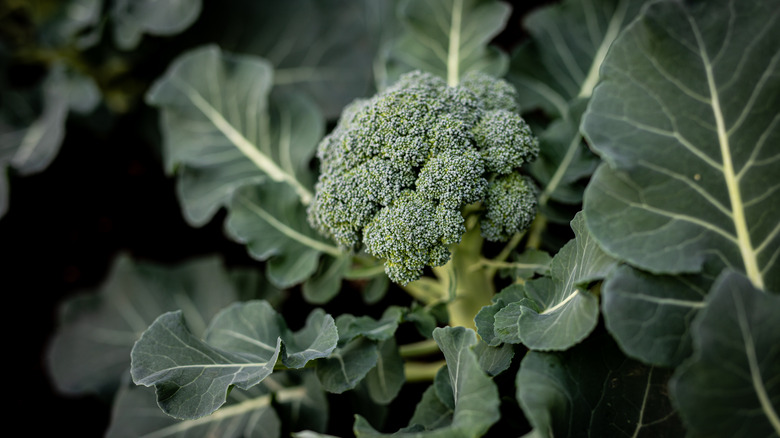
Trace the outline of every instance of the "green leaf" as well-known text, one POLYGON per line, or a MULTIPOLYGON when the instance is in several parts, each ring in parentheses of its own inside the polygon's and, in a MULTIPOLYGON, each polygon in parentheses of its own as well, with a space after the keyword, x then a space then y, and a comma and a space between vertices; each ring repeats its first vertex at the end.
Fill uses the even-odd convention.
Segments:
POLYGON ((564 350, 581 341, 594 329, 598 321, 598 300, 589 290, 589 283, 605 278, 615 266, 616 261, 602 251, 585 227, 585 216, 579 212, 572 221, 571 226, 575 234, 575 239, 566 244, 553 259, 551 266, 551 277, 528 281, 525 286, 525 299, 508 304, 496 313, 494 331, 497 337, 504 342, 514 343, 521 342, 531 349, 544 350, 564 350))
POLYGON ((540 108, 552 118, 568 118, 569 102, 578 97, 588 98, 599 78, 599 69, 608 50, 622 28, 628 24, 643 5, 643 0, 566 0, 536 10, 523 17, 523 26, 531 36, 530 40, 521 46, 512 54, 510 70, 507 78, 518 90, 520 105, 524 112, 540 108))
POLYGON ((499 77, 505 73, 508 62, 505 54, 496 48, 487 46, 491 39, 503 29, 512 9, 508 4, 491 0, 407 0, 399 4, 399 16, 405 27, 404 31, 391 48, 387 63, 388 79, 391 84, 403 73, 414 70, 426 71, 445 78, 451 86, 457 85, 461 77, 469 71, 482 71, 499 77))
POLYGON ((707 306, 696 317, 692 326, 693 356, 676 370, 670 384, 670 391, 685 422, 697 436, 767 436, 780 435, 780 328, 780 297, 757 290, 743 274, 727 270, 719 276, 706 300, 707 306))
POLYGON ((261 185, 240 187, 234 194, 226 221, 226 233, 233 239, 246 245, 251 256, 262 261, 268 260, 266 267, 267 276, 272 283, 281 288, 285 288, 302 282, 315 273, 321 254, 326 253, 337 258, 343 254, 339 249, 321 240, 320 236, 308 224, 304 207, 297 198, 292 187, 286 184, 269 182, 261 185))
POLYGON ((241 186, 273 181, 289 184, 304 204, 310 200, 313 177, 309 169, 309 162, 324 129, 324 122, 316 106, 301 94, 287 93, 269 98, 274 73, 270 64, 261 58, 223 53, 215 46, 205 46, 183 53, 171 64, 164 76, 157 80, 147 95, 147 103, 160 108, 167 170, 171 172, 179 168, 179 194, 186 218, 191 225, 200 226, 209 221, 220 207, 226 204, 235 190, 241 186))
POLYGON ((133 346, 131 374, 135 383, 157 388, 158 404, 168 414, 176 418, 195 419, 212 413, 225 402, 225 396, 231 384, 246 390, 257 384, 270 375, 280 356, 284 364, 292 368, 302 368, 308 361, 328 356, 336 346, 337 336, 334 319, 320 310, 312 311, 303 329, 295 333, 290 332, 281 316, 265 301, 252 301, 244 303, 236 303, 220 312, 213 320, 206 332, 204 340, 200 340, 187 329, 180 311, 161 315, 133 346))
POLYGON ((111 11, 111 17, 114 23, 114 37, 118 46, 123 49, 127 50, 135 48, 139 43, 144 33, 159 36, 167 36, 177 34, 190 26, 199 17, 202 6, 202 0, 116 0, 111 11))
MULTIPOLYGON (((167 415, 158 409, 148 409, 155 404, 155 395, 153 390, 143 387, 126 387, 121 390, 114 402, 112 419, 106 434, 106 438, 133 438, 145 436, 155 437, 200 436, 218 436, 222 438, 240 438, 246 436, 266 438, 276 438, 280 436, 281 426, 280 421, 272 405, 272 395, 267 389, 256 386, 247 391, 235 390, 231 392, 225 405, 218 415, 213 415, 197 420, 178 420, 167 415)), ((281 397, 303 399, 307 394, 297 387, 280 389, 276 395, 281 397)))
POLYGON ((397 346, 393 337, 378 343, 378 359, 376 367, 371 370, 366 377, 365 381, 372 400, 379 404, 387 404, 394 400, 400 391, 405 382, 404 363, 397 346))
POLYGON ((697 313, 707 306, 704 299, 713 281, 712 277, 701 275, 656 276, 634 269, 626 264, 617 268, 605 281, 602 290, 602 310, 607 328, 619 344, 622 350, 630 356, 646 363, 660 366, 675 367, 691 354, 691 346, 690 325, 697 313))
POLYGON ((207 24, 213 27, 213 34, 224 36, 218 41, 221 48, 238 53, 253 54, 267 59, 274 67, 274 87, 278 90, 303 92, 315 100, 327 119, 336 120, 343 108, 354 99, 372 94, 375 60, 385 39, 390 38, 395 20, 393 2, 379 2, 372 0, 357 0, 346 2, 339 0, 289 0, 276 2, 249 0, 234 0, 231 7, 218 9, 207 24))
POLYGON ((517 398, 523 411, 533 427, 535 435, 540 437, 559 436, 578 436, 587 431, 588 436, 631 436, 638 437, 683 436, 684 432, 667 395, 668 372, 626 358, 607 336, 599 336, 587 340, 581 345, 562 353, 530 352, 523 358, 516 380, 517 398))
POLYGON ((776 146, 780 128, 776 109, 780 106, 778 3, 753 0, 734 2, 720 0, 699 4, 666 1, 651 3, 644 12, 614 43, 602 66, 603 83, 597 87, 581 127, 592 148, 605 159, 586 190, 584 203, 591 232, 607 252, 648 272, 669 274, 699 272, 706 262, 718 263, 745 273, 758 289, 780 290, 780 186, 775 178, 780 169, 776 146))
POLYGON ((263 291, 270 300, 278 292, 262 281, 262 277, 255 271, 235 271, 228 274, 218 257, 195 259, 181 265, 168 267, 135 262, 126 255, 120 255, 114 261, 107 278, 95 293, 85 294, 63 303, 58 328, 47 350, 47 366, 54 383, 59 391, 70 394, 94 392, 104 395, 110 395, 125 376, 130 365, 130 352, 134 343, 160 313, 182 308, 192 331, 199 336, 205 331, 207 322, 220 310, 234 301, 263 291))
POLYGON ((325 304, 338 294, 341 288, 343 278, 350 267, 351 257, 347 254, 337 257, 323 257, 315 274, 303 283, 302 290, 304 298, 307 302, 314 304, 325 304))
MULTIPOLYGON (((482 370, 473 348, 478 342, 476 334, 473 330, 462 327, 436 328, 433 333, 434 338, 445 356, 447 363, 446 372, 449 378, 449 389, 451 389, 453 406, 451 423, 441 417, 448 414, 447 401, 441 400, 441 391, 429 390, 425 392, 423 400, 414 415, 412 420, 422 422, 427 426, 423 432, 419 427, 411 427, 392 435, 400 437, 480 437, 500 418, 498 391, 494 383, 482 370)), ((358 437, 369 437, 390 436, 379 433, 362 417, 356 416, 355 432, 358 437)))
POLYGON ((474 319, 478 333, 482 339, 491 346, 496 346, 503 342, 496 334, 494 329, 495 317, 498 312, 510 303, 519 301, 525 298, 523 286, 518 284, 514 284, 505 288, 492 298, 493 304, 482 307, 474 319))
POLYGON ((505 344, 497 347, 493 346, 489 346, 486 342, 480 341, 473 349, 478 358, 481 369, 489 376, 493 377, 508 369, 514 356, 514 348, 509 344, 505 344))
POLYGON ((344 346, 336 349, 326 358, 317 361, 316 373, 323 387, 326 391, 339 394, 356 387, 376 365, 378 360, 378 355, 376 343, 365 338, 361 337, 351 341, 344 346))
POLYGON ((584 181, 593 173, 599 162, 598 158, 589 150, 583 140, 579 130, 580 121, 588 101, 584 98, 572 102, 564 117, 554 121, 539 135, 540 149, 539 157, 529 165, 529 172, 537 180, 542 188, 538 201, 541 210, 550 220, 554 220, 559 214, 550 210, 557 203, 576 205, 581 203, 585 186, 584 181))
POLYGON ((343 345, 349 342, 358 336, 362 336, 375 341, 384 341, 393 337, 403 317, 403 312, 401 308, 394 306, 390 306, 385 311, 380 319, 376 320, 367 316, 356 317, 349 314, 342 314, 337 319, 337 323, 339 334, 339 343, 343 345))
MULTIPOLYGON (((272 372, 281 348, 281 338, 277 337, 271 345, 258 339, 253 346, 250 341, 246 343, 250 351, 241 354, 218 349, 192 335, 185 325, 181 311, 165 313, 151 325, 134 346, 131 354, 132 360, 131 374, 136 384, 156 387, 158 404, 166 414, 179 419, 195 419, 211 414, 225 403, 228 389, 232 384, 246 390, 259 383, 272 372)), ((235 345, 232 341, 227 347, 235 345)))
MULTIPOLYGON (((29 91, 20 91, 9 87, 0 91, 3 105, 0 109, 0 188, 0 218, 4 215, 8 207, 8 185, 6 174, 8 168, 13 168, 19 175, 26 176, 41 172, 48 167, 57 155, 65 134, 65 123, 70 110, 86 114, 93 110, 100 101, 100 92, 92 79, 55 62, 40 85, 29 91)), ((0 81, 3 87, 7 87, 4 76, 0 81)))

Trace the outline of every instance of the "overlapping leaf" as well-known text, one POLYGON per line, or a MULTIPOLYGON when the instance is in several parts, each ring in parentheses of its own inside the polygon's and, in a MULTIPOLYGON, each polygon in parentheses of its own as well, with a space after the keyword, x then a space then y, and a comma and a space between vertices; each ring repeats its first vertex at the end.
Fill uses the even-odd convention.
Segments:
MULTIPOLYGON (((447 379, 439 382, 445 386, 437 392, 434 386, 426 392, 411 421, 418 422, 392 435, 404 437, 480 437, 500 418, 498 392, 494 383, 482 370, 473 348, 478 343, 475 331, 461 327, 445 327, 434 330, 434 338, 447 359, 447 379)), ((390 436, 376 432, 366 420, 358 416, 355 425, 356 436, 363 437, 390 436)))
POLYGON ((167 267, 136 263, 122 254, 115 260, 109 276, 97 293, 75 298, 63 304, 60 325, 48 349, 47 364, 54 383, 60 391, 67 393, 97 392, 104 395, 110 394, 117 387, 130 366, 130 352, 134 343, 160 313, 183 308, 192 331, 198 335, 203 334, 207 322, 221 309, 237 300, 262 295, 271 301, 279 291, 267 284, 257 272, 252 271, 227 273, 217 257, 199 259, 174 267, 167 267))
POLYGON ((374 74, 380 71, 374 68, 375 57, 387 40, 393 37, 395 24, 394 2, 379 2, 371 0, 358 0, 347 2, 336 0, 294 0, 278 1, 232 0, 230 6, 214 11, 217 16, 206 24, 214 27, 213 32, 221 36, 220 45, 224 50, 261 56, 274 66, 274 87, 278 90, 304 92, 315 101, 326 117, 331 120, 337 119, 343 107, 354 99, 372 94, 374 74))
POLYGON ((171 35, 181 32, 192 24, 200 14, 202 6, 202 0, 120 0, 113 2, 111 14, 113 21, 114 38, 118 46, 123 49, 132 49, 136 47, 144 34, 163 36, 171 35))
POLYGON ((587 431, 588 436, 630 436, 639 437, 684 436, 684 430, 667 395, 666 383, 669 372, 644 365, 623 356, 615 344, 607 336, 599 336, 563 353, 529 352, 524 358, 516 378, 517 398, 526 416, 534 428, 534 436, 578 436, 587 431))
POLYGON ((590 282, 602 279, 616 266, 616 260, 604 253, 590 235, 585 226, 585 219, 582 213, 577 213, 571 225, 576 237, 564 246, 552 260, 550 277, 545 277, 527 282, 524 289, 525 298, 508 304, 497 312, 494 317, 494 333, 502 342, 515 343, 521 342, 530 348, 542 350, 564 350, 579 342, 587 336, 597 324, 599 308, 597 298, 588 290, 590 282))
POLYGON ((744 272, 757 288, 780 290, 780 184, 776 181, 780 166, 777 147, 780 131, 777 109, 780 105, 780 9, 777 2, 719 0, 705 4, 666 1, 653 3, 614 43, 602 66, 603 83, 596 89, 581 126, 591 146, 606 161, 595 174, 584 196, 589 229, 606 251, 642 269, 655 273, 699 272, 707 261, 744 272))
POLYGON ((328 404, 316 378, 310 371, 298 375, 287 374, 269 376, 264 382, 245 391, 235 388, 227 395, 227 401, 218 414, 195 420, 178 420, 167 415, 158 409, 149 409, 155 402, 154 390, 142 387, 123 388, 116 397, 111 423, 105 435, 109 438, 133 438, 142 436, 171 437, 189 437, 216 436, 228 438, 252 437, 277 438, 281 436, 282 424, 291 428, 324 431, 328 413, 328 404))
POLYGON ((713 281, 712 277, 704 275, 655 276, 635 269, 626 264, 618 268, 606 279, 602 288, 602 310, 607 328, 627 355, 653 365, 672 367, 678 365, 691 354, 691 340, 690 325, 697 313, 706 306, 704 299, 713 281))
POLYGON ((333 318, 318 311, 313 312, 304 328, 296 333, 290 332, 281 316, 265 301, 251 301, 246 303, 238 303, 224 310, 215 317, 202 340, 192 334, 186 326, 180 312, 169 312, 159 317, 146 331, 133 348, 131 372, 135 383, 157 388, 158 404, 168 415, 183 419, 200 418, 213 412, 225 403, 225 396, 231 384, 247 390, 271 374, 278 358, 291 367, 302 367, 310 360, 328 356, 336 346, 338 336, 333 318))
POLYGON ((697 436, 760 436, 767 437, 780 434, 780 317, 780 296, 757 290, 744 275, 726 270, 715 282, 706 300, 707 306, 696 317, 692 329, 694 355, 676 371, 670 385, 670 390, 685 422, 697 436))
POLYGON ((391 49, 387 62, 388 83, 392 83, 403 73, 414 70, 426 71, 445 78, 450 85, 456 85, 462 76, 469 71, 482 71, 499 77, 505 73, 508 62, 506 55, 498 49, 487 45, 491 39, 503 29, 511 9, 508 4, 492 0, 408 0, 400 3, 398 11, 405 28, 391 49))
POLYGON ((581 204, 585 178, 591 175, 598 162, 583 141, 579 131, 580 119, 594 87, 598 83, 600 66, 610 46, 621 30, 633 19, 644 2, 640 0, 570 0, 540 8, 524 17, 523 25, 532 38, 513 52, 507 78, 518 90, 520 107, 524 113, 540 109, 553 120, 540 135, 540 156, 530 165, 530 171, 540 184, 539 207, 550 221, 565 223, 571 219, 571 214, 560 210, 559 203, 576 205, 581 204))
MULTIPOLYGON (((59 151, 65 134, 65 121, 70 110, 86 114, 93 110, 100 100, 100 92, 92 79, 56 63, 48 73, 38 88, 25 92, 9 88, 2 90, 3 107, 0 111, 0 178, 0 218, 4 215, 8 207, 8 189, 7 174, 8 168, 12 168, 21 175, 29 175, 43 171, 53 160, 59 151)), ((4 76, 0 81, 0 85, 6 86, 4 76)))

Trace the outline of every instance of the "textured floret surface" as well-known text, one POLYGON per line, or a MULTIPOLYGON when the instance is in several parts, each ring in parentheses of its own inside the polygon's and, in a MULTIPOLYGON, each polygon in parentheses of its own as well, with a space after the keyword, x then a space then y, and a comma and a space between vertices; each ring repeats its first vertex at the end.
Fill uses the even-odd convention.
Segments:
POLYGON ((367 252, 384 260, 387 273, 392 280, 404 284, 419 278, 425 267, 445 264, 450 258, 449 245, 458 243, 466 228, 462 211, 466 205, 481 203, 485 215, 480 222, 489 229, 482 235, 491 240, 505 239, 528 226, 535 213, 534 189, 522 190, 515 186, 532 187, 532 182, 518 173, 523 164, 534 159, 538 153, 538 142, 517 112, 515 91, 507 82, 479 73, 466 74, 459 86, 451 87, 442 79, 428 73, 412 72, 401 77, 397 83, 370 99, 360 99, 347 106, 333 131, 321 141, 317 153, 320 164, 320 174, 308 212, 311 225, 347 250, 355 251, 364 247, 367 252))

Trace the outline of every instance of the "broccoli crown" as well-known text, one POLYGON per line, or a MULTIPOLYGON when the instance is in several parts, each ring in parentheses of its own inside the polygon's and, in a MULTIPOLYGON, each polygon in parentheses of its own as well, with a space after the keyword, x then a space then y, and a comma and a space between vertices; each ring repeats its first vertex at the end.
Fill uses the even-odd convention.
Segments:
POLYGON ((404 284, 419 278, 425 266, 440 266, 450 259, 449 245, 458 243, 466 229, 462 209, 468 204, 483 203, 482 234, 488 240, 504 240, 527 227, 535 214, 535 192, 530 180, 517 173, 523 163, 533 160, 538 153, 538 142, 518 113, 514 88, 506 82, 481 73, 468 73, 459 86, 451 87, 441 78, 419 71, 405 74, 391 87, 369 99, 360 99, 347 106, 333 131, 322 140, 317 150, 321 171, 308 212, 311 225, 349 251, 365 247, 367 252, 385 260, 386 271, 392 280, 404 284))

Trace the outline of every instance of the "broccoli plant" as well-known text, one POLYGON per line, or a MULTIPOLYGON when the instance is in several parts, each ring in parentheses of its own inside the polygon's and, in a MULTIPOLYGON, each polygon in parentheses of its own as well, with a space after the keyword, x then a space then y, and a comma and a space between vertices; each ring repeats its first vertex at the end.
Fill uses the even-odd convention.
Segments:
POLYGON ((64 394, 96 393, 113 402, 107 436, 331 437, 630 436, 780 437, 780 161, 778 153, 780 94, 780 0, 573 0, 506 3, 494 0, 297 0, 284 2, 232 0, 227 8, 200 1, 104 2, 113 9, 102 14, 99 1, 71 1, 40 28, 59 30, 20 52, 12 62, 44 62, 43 94, 27 94, 41 114, 0 112, 12 142, 0 149, 0 166, 24 173, 26 159, 43 147, 51 158, 68 110, 100 108, 115 120, 156 120, 149 142, 160 149, 158 168, 169 176, 187 229, 220 229, 219 240, 239 247, 241 255, 182 257, 166 265, 121 252, 96 292, 67 301, 46 356, 51 381, 64 394), (125 74, 137 78, 136 87, 116 87, 125 74), (80 91, 89 90, 89 104, 77 105, 80 91))
POLYGON ((459 286, 449 316, 453 325, 471 325, 475 314, 493 296, 493 280, 478 269, 459 271, 455 267, 479 264, 482 240, 505 241, 528 228, 536 213, 536 195, 533 181, 521 173, 521 165, 534 159, 538 152, 538 143, 525 122, 518 114, 514 88, 506 82, 478 72, 467 73, 460 83, 449 86, 445 80, 428 73, 417 71, 405 74, 392 86, 370 99, 356 101, 346 108, 334 130, 318 145, 317 156, 321 165, 314 197, 308 211, 311 224, 325 235, 332 238, 346 251, 354 252, 364 247, 367 253, 382 260, 388 277, 395 282, 406 285, 420 278, 426 266, 442 267, 436 271, 441 278, 450 279, 449 270, 459 286))

